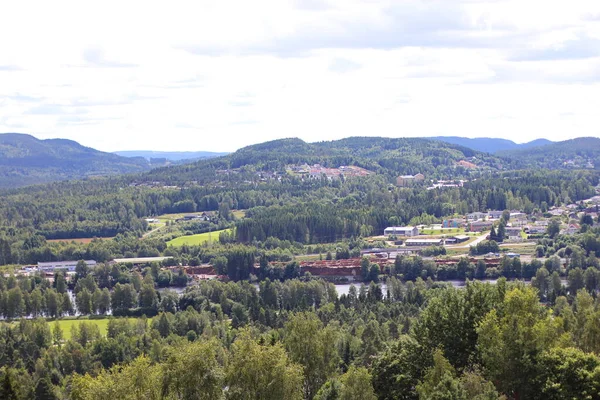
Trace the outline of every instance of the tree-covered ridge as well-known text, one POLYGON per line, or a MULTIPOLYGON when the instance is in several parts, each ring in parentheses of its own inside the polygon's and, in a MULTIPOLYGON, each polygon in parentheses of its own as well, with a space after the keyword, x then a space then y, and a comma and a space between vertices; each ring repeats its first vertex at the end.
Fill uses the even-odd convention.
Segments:
POLYGON ((58 139, 38 140, 32 136, 23 134, 0 134, 0 187, 17 187, 59 180, 76 179, 92 176, 140 172, 148 170, 153 166, 144 158, 129 158, 102 152, 82 146, 72 140, 58 139))
POLYGON ((318 164, 329 167, 337 167, 347 165, 355 165, 391 178, 400 175, 422 173, 426 175, 427 179, 438 178, 477 176, 478 171, 469 171, 457 166, 457 161, 470 160, 483 170, 505 170, 519 166, 518 162, 504 159, 456 145, 433 140, 410 138, 395 139, 375 137, 355 137, 327 142, 308 143, 296 138, 282 139, 245 147, 227 156, 176 167, 157 169, 140 177, 139 181, 148 182, 156 181, 183 184, 190 182, 196 182, 204 184, 224 179, 223 172, 228 172, 226 176, 228 180, 244 181, 256 176, 258 172, 265 171, 285 173, 285 166, 297 164, 318 164))
POLYGON ((518 144, 510 140, 497 138, 470 138, 451 136, 439 136, 429 138, 432 139, 455 144, 476 150, 493 154, 503 151, 510 150, 515 150, 541 146, 554 143, 546 139, 537 139, 530 142, 518 144))
POLYGON ((519 149, 500 152, 498 155, 517 160, 521 160, 524 166, 552 169, 576 169, 580 168, 600 170, 600 138, 590 137, 582 137, 527 149, 519 149))

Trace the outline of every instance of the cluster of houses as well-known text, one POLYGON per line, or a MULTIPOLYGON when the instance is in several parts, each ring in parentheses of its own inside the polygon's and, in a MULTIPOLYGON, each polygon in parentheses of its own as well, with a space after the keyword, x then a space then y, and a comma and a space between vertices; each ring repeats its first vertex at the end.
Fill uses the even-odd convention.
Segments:
MULTIPOLYGON (((584 215, 589 215, 594 221, 593 226, 600 226, 600 222, 597 222, 600 215, 600 196, 596 196, 579 203, 550 209, 547 213, 530 216, 523 212, 516 210, 509 211, 509 217, 504 230, 506 241, 515 242, 523 241, 529 235, 540 235, 546 233, 551 219, 556 216, 563 216, 568 217, 568 222, 564 220, 559 234, 570 235, 580 232, 581 228, 579 222, 584 215)), ((468 232, 481 232, 490 230, 502 218, 506 211, 496 210, 491 210, 486 212, 475 212, 467 214, 464 218, 448 218, 443 220, 439 228, 448 229, 450 234, 453 229, 464 229, 468 232)), ((442 244, 460 243, 463 238, 455 237, 440 239, 435 238, 423 239, 417 238, 411 239, 420 235, 418 227, 409 226, 403 227, 394 226, 384 229, 384 236, 412 237, 403 241, 406 246, 426 246, 442 244)), ((464 240, 469 239, 465 235, 464 240)))
POLYGON ((212 217, 211 213, 203 212, 199 214, 187 214, 182 217, 175 220, 177 222, 201 221, 210 221, 212 217))
POLYGON ((141 187, 157 189, 174 189, 172 190, 182 189, 181 187, 173 185, 167 185, 163 182, 157 181, 153 181, 149 182, 133 182, 128 185, 130 187, 141 187))
MULTIPOLYGON (((57 271, 65 271, 68 273, 74 273, 79 262, 80 261, 51 261, 47 262, 38 262, 37 265, 28 265, 23 268, 22 272, 29 273, 40 272, 48 274, 52 274, 57 271)), ((109 262, 109 264, 131 264, 135 266, 141 265, 145 265, 152 262, 161 262, 167 259, 173 258, 169 256, 161 256, 159 257, 146 257, 124 258, 116 258, 109 262)), ((94 268, 98 264, 96 260, 83 260, 88 268, 94 268)))
POLYGON ((329 168, 316 164, 309 166, 307 163, 302 165, 291 165, 287 167, 288 171, 292 174, 311 179, 320 179, 324 176, 330 180, 339 178, 340 176, 349 177, 364 177, 373 174, 373 172, 357 166, 341 166, 338 168, 329 168))
POLYGON ((454 244, 463 242, 469 239, 469 237, 465 235, 459 235, 448 238, 422 238, 418 237, 420 234, 418 227, 413 226, 399 227, 395 226, 385 228, 384 233, 387 236, 391 236, 411 238, 404 240, 404 245, 409 247, 414 246, 422 247, 437 246, 441 246, 445 244, 454 244))
POLYGON ((564 161, 563 164, 564 167, 578 169, 584 168, 587 169, 594 169, 595 167, 594 162, 591 160, 587 158, 582 157, 578 157, 574 159, 569 159, 564 161))
POLYGON ((432 186, 427 187, 427 190, 431 190, 441 188, 456 188, 463 187, 466 182, 469 182, 466 180, 438 180, 437 182, 432 184, 432 186))
POLYGON ((417 175, 403 175, 399 176, 396 178, 396 182, 397 186, 403 187, 407 187, 417 183, 421 183, 425 180, 425 176, 420 173, 415 174, 417 175))

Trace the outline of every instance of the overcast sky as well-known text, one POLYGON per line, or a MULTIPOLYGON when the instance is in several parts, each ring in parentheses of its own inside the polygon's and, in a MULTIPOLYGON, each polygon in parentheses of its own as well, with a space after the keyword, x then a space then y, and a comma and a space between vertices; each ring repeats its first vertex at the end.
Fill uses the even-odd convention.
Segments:
POLYGON ((284 137, 299 137, 309 142, 353 136, 378 136, 397 137, 443 135, 501 137, 523 142, 542 137, 556 141, 579 136, 600 136, 600 0, 400 1, 307 0, 241 1, 64 1, 7 1, 0 6, 0 132, 30 133, 39 138, 64 137, 106 151, 134 149, 231 151, 248 144, 284 137))

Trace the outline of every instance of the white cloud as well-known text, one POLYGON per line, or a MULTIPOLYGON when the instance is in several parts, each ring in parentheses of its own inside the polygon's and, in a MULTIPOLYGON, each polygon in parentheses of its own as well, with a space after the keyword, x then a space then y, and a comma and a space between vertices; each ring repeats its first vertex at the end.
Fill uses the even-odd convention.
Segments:
POLYGON ((277 138, 296 136, 313 141, 358 135, 387 136, 422 136, 445 135, 506 137, 520 142, 540 137, 558 140, 578 136, 598 136, 600 92, 600 2, 576 1, 373 0, 369 1, 330 0, 264 1, 239 1, 207 2, 108 1, 97 3, 70 1, 8 3, 0 16, 0 37, 11 39, 0 41, 0 132, 19 131, 42 137, 66 137, 103 150, 133 149, 182 150, 233 150, 244 145, 277 138))

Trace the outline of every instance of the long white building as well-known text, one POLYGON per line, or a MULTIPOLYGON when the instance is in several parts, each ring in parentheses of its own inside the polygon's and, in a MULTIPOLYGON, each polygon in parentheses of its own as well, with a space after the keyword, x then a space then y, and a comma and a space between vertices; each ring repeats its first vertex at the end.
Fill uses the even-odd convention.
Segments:
POLYGON ((409 226, 405 227, 389 227, 385 228, 384 233, 387 236, 391 235, 402 236, 417 236, 419 235, 419 231, 417 227, 409 226))
MULTIPOLYGON (((79 261, 57 261, 55 262, 38 262, 37 267, 39 271, 52 271, 61 269, 65 269, 69 271, 74 271, 78 262, 79 261)), ((93 267, 98 263, 94 260, 84 260, 88 267, 93 267)))

